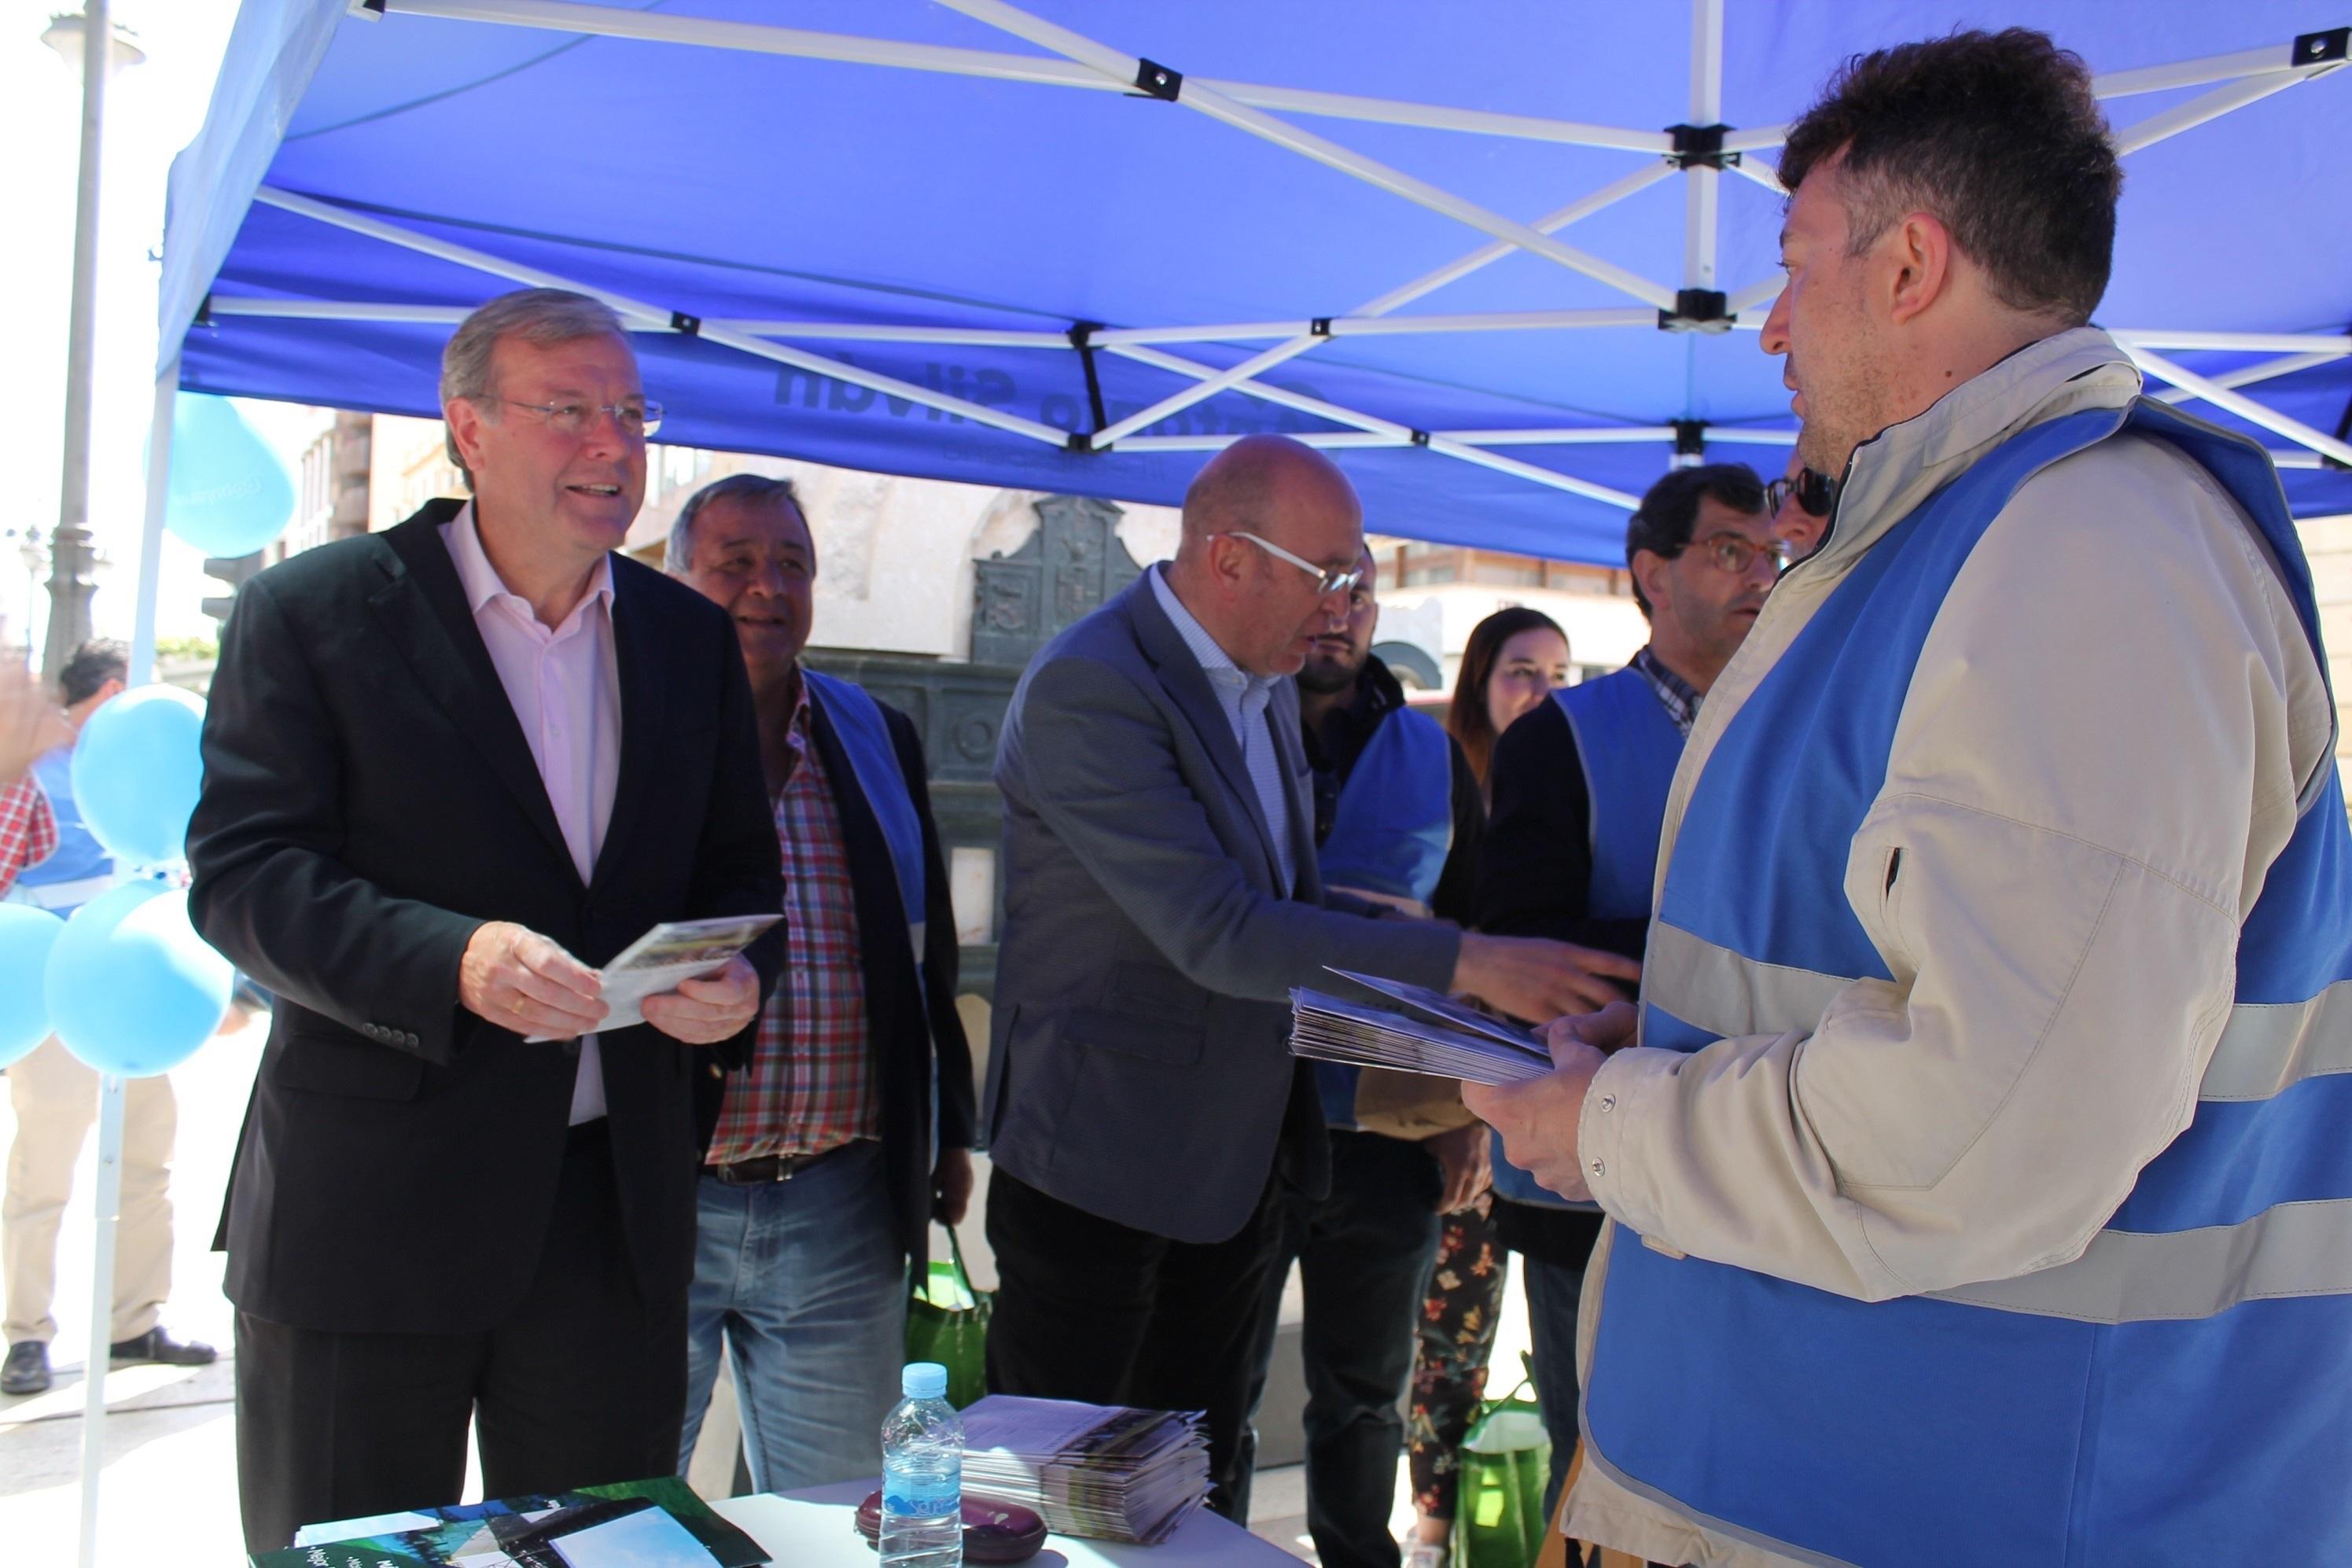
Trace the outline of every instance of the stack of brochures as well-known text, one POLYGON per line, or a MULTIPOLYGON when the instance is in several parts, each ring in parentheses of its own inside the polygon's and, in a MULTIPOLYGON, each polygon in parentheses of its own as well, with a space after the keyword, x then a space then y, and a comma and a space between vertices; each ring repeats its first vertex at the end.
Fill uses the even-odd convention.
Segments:
POLYGON ((605 1485, 304 1527, 291 1547, 252 1555, 253 1568, 751 1568, 771 1560, 751 1537, 716 1514, 676 1476, 605 1485))
POLYGON ((1291 990, 1294 1016, 1291 1050, 1297 1057, 1496 1085, 1538 1078, 1552 1070, 1551 1055, 1534 1032, 1426 988, 1334 968, 1329 972, 1399 1005, 1394 1008, 1359 1002, 1306 988, 1291 990))
POLYGON ((1038 1511, 1051 1530, 1061 1534, 1147 1544, 1162 1542, 1205 1498, 1209 1489, 1207 1447, 1200 1415, 995 1394, 977 1400, 961 1412, 966 1441, 962 1477, 965 1492, 1016 1501, 1038 1511))

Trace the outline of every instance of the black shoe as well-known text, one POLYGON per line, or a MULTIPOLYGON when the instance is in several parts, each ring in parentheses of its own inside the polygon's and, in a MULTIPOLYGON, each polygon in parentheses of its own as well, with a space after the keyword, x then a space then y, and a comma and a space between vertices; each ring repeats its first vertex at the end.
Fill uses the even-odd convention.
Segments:
POLYGON ((159 1326, 133 1339, 112 1343, 109 1357, 114 1364, 146 1363, 187 1366, 210 1364, 217 1359, 217 1352, 212 1346, 197 1342, 179 1342, 159 1326))
POLYGON ((47 1345, 44 1342, 28 1341, 14 1343, 8 1347, 4 1363, 0 1363, 0 1394, 21 1395, 43 1393, 52 1386, 52 1374, 48 1361, 47 1345))

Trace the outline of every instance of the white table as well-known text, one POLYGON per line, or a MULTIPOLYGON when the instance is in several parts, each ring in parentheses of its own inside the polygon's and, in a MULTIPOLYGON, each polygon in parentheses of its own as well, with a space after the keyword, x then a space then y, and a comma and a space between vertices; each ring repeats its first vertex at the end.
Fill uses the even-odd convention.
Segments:
MULTIPOLYGON (((779 1568, 856 1568, 876 1563, 878 1556, 856 1530, 855 1510, 878 1485, 878 1479, 778 1494, 759 1494, 712 1501, 713 1510, 749 1533, 769 1552, 779 1568)), ((1053 1535, 1031 1563, 1041 1568, 1299 1568, 1298 1560, 1203 1508, 1192 1512, 1168 1541, 1152 1547, 1053 1535)))

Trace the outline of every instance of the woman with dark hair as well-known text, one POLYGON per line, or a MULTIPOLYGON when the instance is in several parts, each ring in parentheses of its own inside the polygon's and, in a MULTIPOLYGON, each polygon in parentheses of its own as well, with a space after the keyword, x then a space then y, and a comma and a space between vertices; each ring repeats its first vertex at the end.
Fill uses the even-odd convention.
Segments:
POLYGON ((1447 728, 1461 745, 1483 789, 1486 786, 1495 742, 1515 719, 1537 707, 1551 690, 1567 683, 1570 647, 1566 634, 1550 616, 1530 607, 1512 605, 1496 612, 1475 626, 1465 646, 1447 717, 1447 728))
MULTIPOLYGON (((1445 1215, 1420 1318, 1408 1427, 1411 1474, 1417 1517, 1414 1536, 1406 1548, 1403 1568, 1443 1568, 1458 1496, 1458 1450, 1483 1395, 1507 1274, 1507 1252, 1496 1237, 1490 1194, 1483 1194, 1470 1205, 1445 1215)), ((1567 679, 1570 647, 1564 632, 1549 616, 1527 606, 1508 606, 1479 622, 1465 647, 1446 721, 1485 792, 1495 741, 1515 720, 1533 710, 1567 679)))

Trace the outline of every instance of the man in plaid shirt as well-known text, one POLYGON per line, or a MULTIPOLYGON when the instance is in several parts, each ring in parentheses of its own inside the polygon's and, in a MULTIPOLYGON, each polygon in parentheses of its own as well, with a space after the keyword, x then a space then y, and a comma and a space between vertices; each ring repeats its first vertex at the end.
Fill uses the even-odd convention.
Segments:
POLYGON ((788 936, 786 975, 765 1010, 749 1069, 709 1083, 717 1118, 699 1189, 699 1246, 690 1302, 688 1413, 680 1466, 692 1455, 724 1342, 732 1362, 753 1486, 770 1491, 866 1476, 875 1469, 880 1423, 898 1397, 908 1265, 925 1268, 929 1221, 960 1222, 971 1194, 973 1094, 968 1046, 953 1004, 958 951, 946 878, 928 802, 924 757, 911 721, 851 685, 802 668, 816 564, 812 532, 789 482, 745 474, 720 479, 688 500, 670 534, 667 568, 732 615, 751 678, 784 875, 788 936))
POLYGON ((11 889, 18 872, 53 854, 58 845, 54 815, 31 775, 31 765, 37 756, 72 738, 62 711, 28 669, 0 658, 0 898, 11 889))

